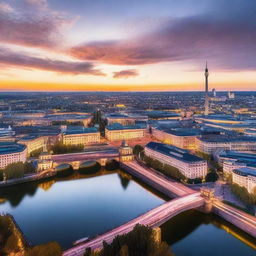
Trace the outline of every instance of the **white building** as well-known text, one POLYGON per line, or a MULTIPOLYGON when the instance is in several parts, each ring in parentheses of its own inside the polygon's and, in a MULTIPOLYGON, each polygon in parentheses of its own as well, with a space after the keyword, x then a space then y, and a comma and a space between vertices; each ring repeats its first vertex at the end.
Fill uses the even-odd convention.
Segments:
POLYGON ((239 168, 241 169, 237 169, 233 170, 232 177, 232 179, 233 183, 237 184, 242 187, 245 187, 249 193, 256 193, 256 169, 248 168, 239 168))
POLYGON ((160 143, 150 142, 145 147, 145 155, 154 159, 156 159, 164 164, 172 166, 176 168, 186 177, 190 179, 200 178, 206 176, 208 170, 207 161, 194 155, 188 153, 188 151, 172 146, 160 143))
POLYGON ((211 154, 217 151, 218 150, 226 150, 247 151, 256 151, 256 138, 251 137, 247 136, 225 136, 220 135, 216 136, 212 136, 196 138, 196 146, 197 150, 206 153, 211 154))
POLYGON ((26 162, 27 156, 27 147, 24 145, 15 143, 5 142, 1 142, 0 145, 0 168, 4 168, 9 164, 17 162, 26 162))

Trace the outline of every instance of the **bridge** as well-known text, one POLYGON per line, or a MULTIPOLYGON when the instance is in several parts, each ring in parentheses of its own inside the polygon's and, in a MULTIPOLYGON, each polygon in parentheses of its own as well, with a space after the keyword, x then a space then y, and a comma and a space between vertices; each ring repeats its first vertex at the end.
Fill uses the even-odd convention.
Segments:
POLYGON ((106 149, 106 150, 75 153, 65 154, 51 155, 51 159, 53 162, 53 166, 54 168, 61 164, 65 163, 70 165, 75 169, 79 169, 80 165, 85 162, 88 161, 94 161, 98 162, 101 166, 105 166, 107 162, 107 161, 114 160, 119 160, 119 154, 118 150, 112 149, 106 149))
POLYGON ((157 227, 161 225, 173 217, 177 215, 182 212, 192 209, 200 207, 204 205, 204 199, 201 197, 199 192, 194 192, 194 193, 175 199, 155 208, 140 216, 116 228, 89 241, 73 247, 73 248, 66 250, 63 254, 63 256, 82 256, 84 253, 86 248, 99 249, 103 247, 103 241, 105 241, 110 244, 116 236, 119 235, 125 234, 131 231, 136 225, 136 224, 140 224, 151 227, 157 227))
POLYGON ((65 251, 63 255, 66 256, 82 256, 86 248, 90 247, 93 249, 101 249, 103 241, 111 243, 115 236, 124 234, 130 232, 137 223, 151 227, 155 227, 159 226, 180 213, 192 209, 198 208, 205 209, 209 212, 211 211, 243 230, 254 237, 256 237, 256 218, 233 207, 227 205, 214 198, 213 199, 205 198, 199 193, 187 187, 181 183, 174 181, 156 171, 141 164, 135 161, 129 162, 120 162, 121 168, 125 170, 134 177, 138 178, 152 187, 170 197, 179 197, 168 202, 132 220, 127 223, 116 228, 89 241, 78 245, 65 251))

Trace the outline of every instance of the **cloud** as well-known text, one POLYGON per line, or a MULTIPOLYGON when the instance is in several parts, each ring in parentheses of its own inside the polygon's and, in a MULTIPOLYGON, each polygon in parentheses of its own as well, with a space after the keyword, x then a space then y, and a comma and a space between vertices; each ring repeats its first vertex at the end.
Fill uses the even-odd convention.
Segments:
POLYGON ((11 5, 4 2, 0 2, 0 42, 20 45, 25 46, 40 47, 51 48, 60 45, 65 31, 73 25, 77 18, 78 17, 71 17, 65 13, 54 11, 48 8, 47 0, 21 0, 15 2, 11 5))
POLYGON ((231 7, 224 3, 214 8, 209 8, 211 12, 193 16, 170 19, 153 31, 149 33, 130 40, 92 42, 79 45, 68 50, 68 53, 81 60, 88 60, 117 65, 142 65, 155 63, 180 61, 193 62, 194 65, 201 68, 206 59, 210 61, 210 66, 220 70, 256 70, 256 59, 253 53, 256 52, 256 16, 252 14, 256 7, 256 1, 245 2, 238 0, 234 0, 231 7))
POLYGON ((50 71, 64 74, 81 75, 87 75, 104 76, 105 74, 101 71, 95 68, 94 64, 90 62, 84 62, 78 61, 76 62, 55 60, 30 56, 26 54, 14 52, 9 49, 5 48, 0 48, 0 64, 6 68, 13 67, 19 67, 27 69, 36 69, 50 71))
POLYGON ((113 74, 113 78, 124 78, 126 79, 132 77, 138 76, 138 71, 134 69, 131 69, 127 70, 123 70, 118 72, 114 72, 113 74))

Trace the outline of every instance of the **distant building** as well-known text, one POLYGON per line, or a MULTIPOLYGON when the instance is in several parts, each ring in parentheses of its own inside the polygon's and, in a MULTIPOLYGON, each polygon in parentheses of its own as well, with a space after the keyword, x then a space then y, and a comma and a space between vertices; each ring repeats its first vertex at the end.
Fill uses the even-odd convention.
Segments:
POLYGON ((112 141, 126 140, 139 138, 143 138, 145 135, 147 131, 147 129, 145 126, 139 125, 127 126, 123 126, 119 124, 116 123, 106 127, 105 130, 105 136, 107 140, 112 141))
POLYGON ((235 99, 235 94, 232 92, 228 92, 228 99, 235 99))
POLYGON ((167 164, 176 168, 186 177, 190 179, 193 179, 206 176, 208 169, 207 162, 203 159, 191 154, 186 150, 182 149, 172 146, 160 143, 150 142, 145 147, 145 155, 154 159, 156 159, 164 164, 167 164))
POLYGON ((196 138, 196 146, 197 150, 206 153, 211 154, 217 151, 218 150, 226 150, 247 151, 256 151, 256 138, 247 136, 225 135, 221 135, 217 136, 203 136, 199 138, 196 138))
POLYGON ((9 164, 17 162, 25 162, 27 158, 27 149, 26 145, 18 144, 19 143, 4 142, 0 142, 0 168, 4 168, 9 164))
POLYGON ((152 128, 152 135, 158 140, 164 143, 176 146, 185 149, 191 149, 189 150, 195 149, 195 141, 196 137, 200 136, 200 130, 196 129, 182 128, 173 129, 163 128, 152 128))
POLYGON ((213 97, 216 97, 216 89, 214 88, 212 89, 213 97))
POLYGON ((245 187, 249 193, 256 193, 256 169, 248 168, 239 168, 241 169, 237 169, 233 170, 232 178, 232 182, 242 187, 245 187))
POLYGON ((71 130, 67 129, 64 133, 63 131, 63 143, 66 145, 88 145, 93 144, 100 143, 100 132, 95 128, 85 128, 83 129, 75 130, 71 130))
POLYGON ((108 125, 112 125, 113 124, 118 123, 124 126, 135 125, 136 121, 146 121, 148 120, 147 116, 130 115, 126 114, 114 113, 113 114, 109 114, 106 116, 108 124, 108 125))

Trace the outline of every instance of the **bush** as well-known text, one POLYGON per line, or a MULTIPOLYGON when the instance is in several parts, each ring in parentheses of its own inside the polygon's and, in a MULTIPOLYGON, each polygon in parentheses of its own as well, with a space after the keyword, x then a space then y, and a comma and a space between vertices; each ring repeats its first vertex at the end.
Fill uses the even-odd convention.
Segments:
POLYGON ((256 194, 254 193, 255 194, 251 194, 245 189, 247 188, 242 187, 237 184, 232 184, 231 187, 231 191, 242 201, 248 205, 256 204, 256 194))

